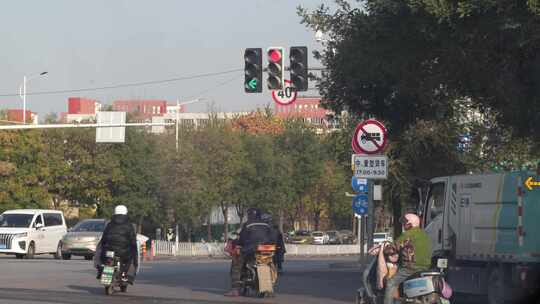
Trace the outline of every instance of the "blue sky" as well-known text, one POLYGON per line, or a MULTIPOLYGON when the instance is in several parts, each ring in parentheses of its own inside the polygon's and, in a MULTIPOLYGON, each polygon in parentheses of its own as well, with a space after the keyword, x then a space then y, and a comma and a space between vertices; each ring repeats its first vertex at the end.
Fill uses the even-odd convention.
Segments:
MULTIPOLYGON (((311 50, 322 47, 314 40, 314 33, 301 24, 296 12, 297 5, 311 8, 328 1, 262 0, 215 1, 205 0, 191 1, 95 0, 91 1, 73 0, 59 0, 37 1, 4 1, 0 14, 0 37, 2 52, 0 59, 0 95, 16 94, 24 76, 49 71, 48 75, 31 80, 28 84, 28 92, 51 91, 105 86, 165 79, 243 68, 243 48, 256 47, 306 45, 311 50)), ((144 98, 166 99, 171 101, 196 96, 210 88, 203 96, 219 111, 248 111, 271 102, 270 94, 266 90, 261 94, 244 94, 243 89, 243 72, 216 77, 136 87, 88 92, 33 96, 27 95, 27 107, 41 114, 67 111, 67 97, 72 96, 95 98, 103 102, 110 102, 115 99, 144 98), (224 85, 211 89, 216 84, 228 82, 224 85)), ((22 102, 18 96, 0 96, 0 108, 22 108, 22 102)), ((204 111, 209 107, 205 102, 188 106, 188 111, 204 111)), ((310 66, 321 66, 318 62, 311 60, 310 66)))

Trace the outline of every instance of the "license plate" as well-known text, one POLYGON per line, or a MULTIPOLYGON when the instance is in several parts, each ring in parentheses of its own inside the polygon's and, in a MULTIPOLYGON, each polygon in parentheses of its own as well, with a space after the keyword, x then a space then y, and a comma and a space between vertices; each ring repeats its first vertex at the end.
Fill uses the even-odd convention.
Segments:
POLYGON ((106 266, 105 266, 102 273, 101 279, 101 283, 104 285, 109 285, 112 283, 112 279, 114 271, 114 267, 106 266))
POLYGON ((440 304, 451 304, 449 300, 446 299, 441 297, 440 300, 440 304))
POLYGON ((4 244, 0 244, 0 249, 5 249, 8 247, 4 244))

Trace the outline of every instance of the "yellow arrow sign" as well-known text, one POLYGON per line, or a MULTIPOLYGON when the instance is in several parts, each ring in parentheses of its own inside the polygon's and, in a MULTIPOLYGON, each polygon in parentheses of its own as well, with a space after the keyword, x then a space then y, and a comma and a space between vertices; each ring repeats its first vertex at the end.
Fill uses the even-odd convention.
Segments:
POLYGON ((540 187, 540 181, 535 181, 534 182, 533 177, 529 177, 525 182, 525 185, 528 190, 531 191, 533 190, 533 187, 540 187))

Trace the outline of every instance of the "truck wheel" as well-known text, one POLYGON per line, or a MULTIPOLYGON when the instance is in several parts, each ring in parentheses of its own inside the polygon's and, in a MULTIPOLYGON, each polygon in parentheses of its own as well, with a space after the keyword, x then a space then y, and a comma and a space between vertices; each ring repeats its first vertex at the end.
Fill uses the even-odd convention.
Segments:
POLYGON ((504 289, 505 289, 504 282, 504 277, 503 268, 499 266, 495 266, 490 269, 487 290, 488 304, 504 304, 505 300, 504 298, 505 294, 504 289))

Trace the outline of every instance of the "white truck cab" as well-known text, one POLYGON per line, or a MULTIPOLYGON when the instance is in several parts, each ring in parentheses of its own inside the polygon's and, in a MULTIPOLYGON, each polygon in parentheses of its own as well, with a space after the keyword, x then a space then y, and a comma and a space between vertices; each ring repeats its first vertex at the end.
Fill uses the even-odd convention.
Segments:
POLYGON ((61 258, 61 240, 67 232, 67 226, 62 212, 55 210, 25 209, 19 210, 10 210, 6 211, 0 215, 0 253, 5 254, 14 254, 18 258, 32 258, 37 254, 53 254, 57 259, 61 258))

